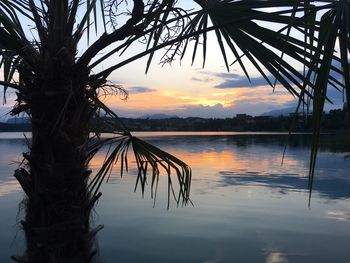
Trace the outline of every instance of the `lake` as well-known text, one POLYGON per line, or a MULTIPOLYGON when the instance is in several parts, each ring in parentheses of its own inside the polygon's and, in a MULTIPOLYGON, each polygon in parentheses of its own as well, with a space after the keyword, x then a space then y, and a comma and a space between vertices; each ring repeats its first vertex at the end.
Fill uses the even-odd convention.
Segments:
MULTIPOLYGON (((243 262, 290 263, 295 262, 316 263, 350 263, 350 160, 346 158, 342 148, 330 145, 320 148, 310 206, 307 181, 310 135, 302 134, 296 135, 289 139, 287 134, 260 133, 256 134, 240 133, 139 133, 142 138, 182 159, 192 167, 193 173, 191 196, 194 206, 181 207, 177 208, 173 199, 169 210, 166 209, 167 201, 166 176, 161 176, 155 208, 148 189, 143 199, 140 191, 133 192, 136 176, 135 163, 130 161, 130 171, 121 178, 118 169, 114 170, 108 183, 103 185, 102 190, 103 194, 96 208, 93 217, 94 225, 102 224, 105 228, 98 233, 99 257, 104 262, 169 263, 220 263, 243 262), (283 165, 281 163, 284 149, 287 144, 283 165)), ((12 175, 21 159, 20 153, 26 149, 26 142, 20 134, 0 134, 0 263, 11 262, 10 255, 21 255, 23 251, 23 235, 17 223, 18 206, 23 197, 23 193, 12 175)), ((105 156, 102 152, 91 162, 91 168, 96 171, 105 156)))

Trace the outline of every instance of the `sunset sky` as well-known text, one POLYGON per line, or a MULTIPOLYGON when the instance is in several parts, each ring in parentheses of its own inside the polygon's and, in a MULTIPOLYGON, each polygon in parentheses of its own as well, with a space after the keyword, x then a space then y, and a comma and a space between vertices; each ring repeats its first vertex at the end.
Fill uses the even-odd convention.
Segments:
MULTIPOLYGON (((117 97, 106 98, 106 103, 122 116, 129 117, 137 117, 149 114, 163 114, 176 115, 180 117, 232 117, 239 113, 245 113, 253 115, 259 115, 269 111, 296 107, 297 100, 279 84, 274 91, 249 63, 245 61, 251 77, 251 84, 238 66, 234 65, 230 68, 230 72, 227 72, 220 50, 214 35, 210 35, 211 39, 209 43, 207 62, 203 69, 201 55, 191 67, 191 53, 190 51, 182 62, 177 60, 170 65, 161 66, 159 63, 161 52, 158 57, 154 59, 150 70, 146 76, 145 72, 146 58, 128 65, 110 75, 110 80, 123 86, 129 93, 128 101, 124 101, 117 97)), ((331 90, 331 96, 335 105, 326 105, 327 109, 342 106, 342 97, 340 92, 331 90)), ((121 59, 116 56, 109 60, 121 59)))
POLYGON ((190 62, 184 61, 181 66, 175 62, 172 66, 166 65, 162 68, 155 63, 147 75, 144 74, 144 64, 139 62, 129 66, 111 75, 110 79, 123 85, 129 92, 129 99, 125 102, 116 97, 108 98, 106 103, 115 109, 123 116, 134 117, 147 114, 158 113, 177 115, 181 117, 195 116, 202 117, 231 117, 238 113, 246 113, 258 115, 271 110, 294 106, 295 104, 292 96, 282 88, 278 87, 274 93, 272 90, 261 77, 257 76, 252 78, 252 84, 237 70, 226 71, 223 62, 219 54, 215 60, 213 57, 204 69, 197 66, 190 66, 190 62))
MULTIPOLYGON (((206 66, 202 69, 201 49, 195 62, 191 67, 191 49, 182 61, 176 60, 170 65, 161 66, 159 63, 162 51, 153 59, 153 63, 147 76, 145 72, 147 57, 127 65, 111 74, 109 78, 112 82, 119 84, 129 92, 129 97, 127 101, 122 100, 117 96, 111 96, 104 98, 105 103, 113 109, 118 114, 123 117, 138 117, 151 114, 163 114, 176 115, 180 117, 232 117, 239 113, 245 113, 253 115, 257 115, 274 110, 295 107, 297 100, 282 87, 277 85, 275 92, 247 61, 243 60, 250 74, 252 82, 249 82, 237 65, 233 65, 227 73, 221 53, 214 34, 208 34, 208 54, 206 66)), ((143 50, 144 46, 136 43, 121 59, 118 55, 111 56, 107 62, 98 68, 94 69, 96 72, 118 62, 143 50)), ((329 94, 334 100, 335 106, 326 106, 327 110, 331 107, 337 108, 342 106, 342 95, 334 90, 334 94, 329 94)), ((13 104, 12 96, 9 96, 7 105, 0 106, 0 116, 13 104)), ((185 8, 194 8, 194 5, 190 5, 191 1, 181 1, 185 8)), ((234 57, 229 55, 229 62, 234 62, 234 57)), ((299 64, 295 66, 303 70, 299 64)))

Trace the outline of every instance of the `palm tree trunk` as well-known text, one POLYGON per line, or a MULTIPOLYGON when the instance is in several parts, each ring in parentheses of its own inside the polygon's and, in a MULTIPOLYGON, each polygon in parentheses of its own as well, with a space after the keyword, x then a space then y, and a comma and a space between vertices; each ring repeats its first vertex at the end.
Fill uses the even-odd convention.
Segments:
POLYGON ((88 134, 86 127, 88 123, 88 116, 83 97, 71 99, 67 96, 56 96, 37 101, 42 102, 32 106, 32 142, 29 154, 24 155, 28 163, 28 172, 24 169, 16 170, 15 175, 27 195, 25 202, 25 219, 22 223, 26 238, 27 248, 24 256, 19 260, 23 262, 43 263, 58 262, 92 262, 94 254, 94 235, 90 228, 90 213, 94 202, 90 197, 87 187, 87 183, 90 172, 87 167, 83 144, 87 142, 88 134), (78 115, 79 121, 75 120, 78 115))

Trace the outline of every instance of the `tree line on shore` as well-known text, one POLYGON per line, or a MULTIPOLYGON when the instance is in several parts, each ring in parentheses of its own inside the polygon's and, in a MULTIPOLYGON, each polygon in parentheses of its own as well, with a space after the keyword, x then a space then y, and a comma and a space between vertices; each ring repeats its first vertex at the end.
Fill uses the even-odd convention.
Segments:
MULTIPOLYGON (((181 118, 175 117, 163 119, 141 118, 120 118, 132 131, 254 131, 264 131, 287 132, 291 130, 295 132, 312 132, 312 115, 299 113, 298 114, 291 114, 287 116, 252 116, 245 114, 239 114, 232 118, 203 118, 195 117, 181 118)), ((349 128, 348 125, 346 111, 342 109, 335 109, 323 114, 321 127, 323 131, 343 131, 349 128)), ((30 131, 31 127, 31 123, 0 123, 0 132, 9 132, 30 131)), ((98 124, 93 124, 95 130, 99 130, 98 124)))

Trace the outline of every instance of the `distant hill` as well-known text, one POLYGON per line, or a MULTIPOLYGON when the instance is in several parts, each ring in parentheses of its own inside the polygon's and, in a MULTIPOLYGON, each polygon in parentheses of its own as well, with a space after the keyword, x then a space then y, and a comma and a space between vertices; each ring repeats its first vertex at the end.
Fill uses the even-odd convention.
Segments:
POLYGON ((27 132, 31 131, 31 121, 29 117, 26 117, 22 115, 21 117, 14 117, 8 114, 4 115, 6 116, 0 116, 0 126, 0 132, 27 132))
MULTIPOLYGON (((213 119, 195 118, 180 118, 176 116, 171 116, 163 114, 146 116, 142 119, 121 118, 130 131, 250 131, 254 132, 263 131, 288 132, 290 129, 290 124, 294 117, 287 114, 295 111, 291 108, 283 111, 265 112, 266 116, 257 116, 255 117, 240 113, 237 117, 221 119, 211 118, 213 119), (269 114, 274 114, 279 116, 272 116, 269 114), (280 116, 286 114, 289 116, 280 116)), ((325 114, 322 119, 321 127, 323 131, 345 131, 348 127, 348 122, 346 118, 346 111, 342 109, 337 109, 325 114)), ((7 122, 0 122, 0 132, 21 131, 31 131, 31 124, 27 118, 23 117, 21 118, 11 119, 7 122)), ((310 132, 312 129, 312 123, 311 116, 307 115, 302 118, 298 118, 293 130, 296 132, 310 132)), ((106 127, 99 122, 92 120, 91 129, 100 132, 110 131, 106 127)), ((107 121, 114 121, 110 117, 107 121)))
POLYGON ((156 120, 157 119, 161 120, 162 119, 166 119, 179 118, 179 117, 175 115, 159 114, 153 114, 149 115, 145 115, 140 117, 140 119, 152 119, 156 120))
POLYGON ((31 122, 30 118, 28 117, 11 117, 13 118, 9 118, 6 123, 11 124, 30 124, 31 122))
POLYGON ((6 123, 0 122, 0 132, 30 132, 31 130, 31 123, 6 123))
MULTIPOLYGON (((290 108, 286 108, 275 110, 271 110, 273 111, 266 112, 260 115, 261 116, 289 116, 289 114, 294 113, 295 113, 296 109, 296 107, 288 107, 290 108)), ((300 112, 303 110, 301 109, 298 111, 300 112)))

